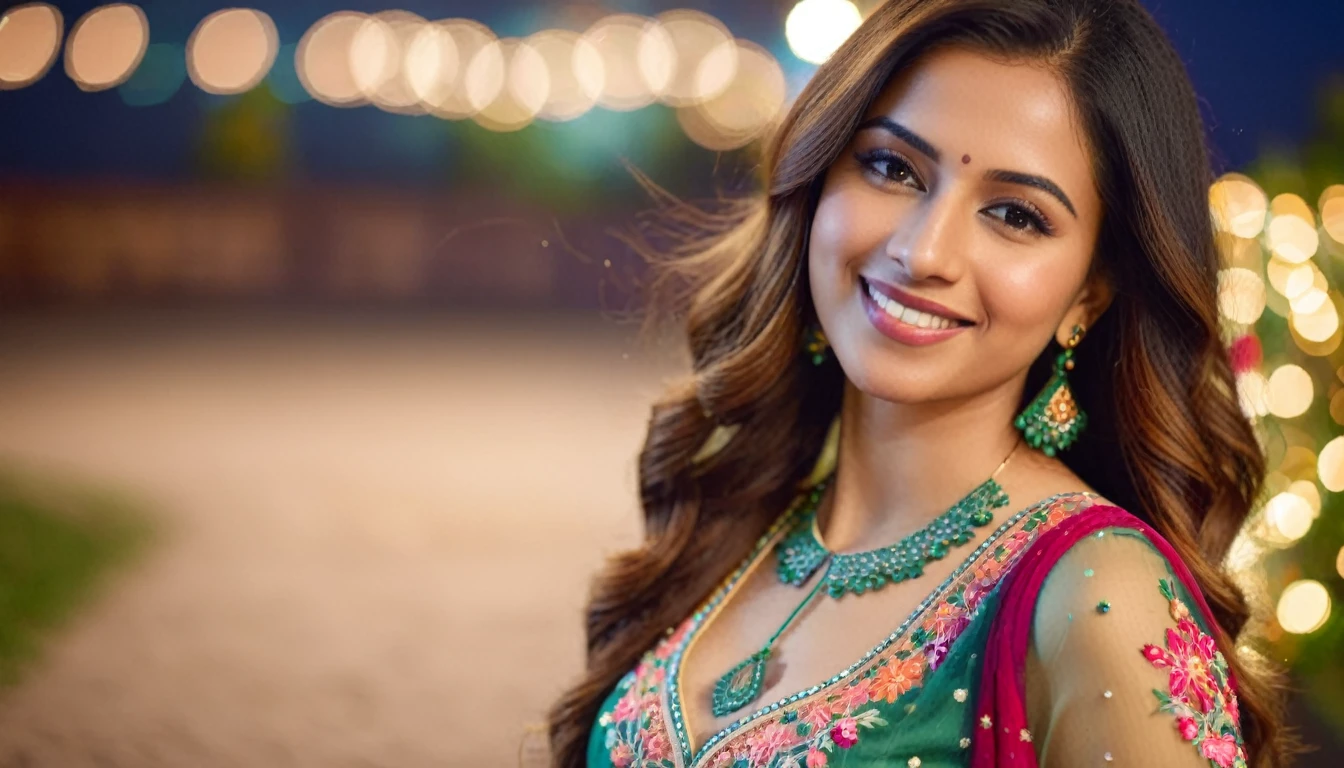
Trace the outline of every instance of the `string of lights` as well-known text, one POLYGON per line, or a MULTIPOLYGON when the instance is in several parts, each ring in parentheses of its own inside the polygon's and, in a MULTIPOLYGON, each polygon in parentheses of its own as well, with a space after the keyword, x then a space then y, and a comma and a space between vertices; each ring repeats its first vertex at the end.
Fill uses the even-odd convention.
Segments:
MULTIPOLYGON (((328 106, 344 108, 370 106, 393 113, 472 121, 497 132, 517 131, 537 120, 561 122, 576 119, 595 107, 626 112, 660 102, 673 108, 688 138, 718 152, 743 147, 763 135, 786 107, 786 77, 778 60, 761 45, 735 37, 720 20, 697 10, 673 10, 651 17, 619 13, 601 18, 583 32, 548 28, 523 38, 497 37, 487 26, 470 19, 429 20, 406 11, 390 10, 373 14, 341 10, 315 21, 292 50, 294 70, 307 96, 328 106)), ((151 52, 151 21, 138 6, 122 3, 101 6, 86 13, 65 33, 61 11, 48 3, 30 3, 8 10, 0 20, 0 89, 23 88, 43 78, 64 51, 65 73, 84 91, 102 91, 127 84, 151 52)), ((283 51, 272 17, 260 10, 233 8, 211 13, 198 24, 182 51, 191 83, 206 93, 225 95, 244 93, 262 83, 283 51)), ((792 48, 802 61, 821 62, 861 23, 860 12, 849 0, 802 0, 788 17, 786 32, 792 48)))

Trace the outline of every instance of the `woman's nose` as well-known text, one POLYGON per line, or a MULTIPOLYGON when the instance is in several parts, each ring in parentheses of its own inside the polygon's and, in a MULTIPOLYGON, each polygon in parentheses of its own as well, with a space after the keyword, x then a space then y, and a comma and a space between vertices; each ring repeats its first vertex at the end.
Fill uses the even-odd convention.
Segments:
POLYGON ((916 207, 909 209, 896 221, 886 245, 886 252, 889 257, 901 264, 912 282, 935 279, 951 283, 960 279, 965 267, 965 237, 968 227, 958 210, 965 202, 959 203, 952 194, 928 195, 916 207))

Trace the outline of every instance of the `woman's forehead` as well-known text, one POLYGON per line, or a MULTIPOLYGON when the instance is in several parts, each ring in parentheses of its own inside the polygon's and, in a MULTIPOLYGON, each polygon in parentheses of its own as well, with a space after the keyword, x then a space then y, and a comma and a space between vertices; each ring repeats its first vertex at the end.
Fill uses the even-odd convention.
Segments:
POLYGON ((967 154, 978 168, 1003 168, 1048 176, 1078 191, 1092 186, 1087 140, 1064 81, 1055 71, 1034 61, 1008 62, 962 48, 944 48, 922 56, 891 79, 864 118, 887 117, 925 139, 945 158, 959 165, 967 154))

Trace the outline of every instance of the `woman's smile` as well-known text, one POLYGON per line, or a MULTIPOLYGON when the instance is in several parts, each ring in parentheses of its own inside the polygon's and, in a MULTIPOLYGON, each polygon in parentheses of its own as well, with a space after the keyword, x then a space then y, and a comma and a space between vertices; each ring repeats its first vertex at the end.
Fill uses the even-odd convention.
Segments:
POLYGON ((933 344, 952 337, 975 324, 943 306, 908 294, 892 285, 859 277, 859 291, 866 315, 872 324, 880 333, 900 343, 916 346, 933 344))

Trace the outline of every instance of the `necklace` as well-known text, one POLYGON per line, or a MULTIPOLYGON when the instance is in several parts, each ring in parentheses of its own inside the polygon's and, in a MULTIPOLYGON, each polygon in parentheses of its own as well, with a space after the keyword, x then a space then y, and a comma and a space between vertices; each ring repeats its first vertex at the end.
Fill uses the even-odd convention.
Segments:
POLYGON ((825 571, 805 597, 760 649, 719 678, 712 693, 712 711, 715 717, 722 717, 743 708, 759 697, 763 685, 766 665, 775 643, 808 604, 823 590, 832 598, 840 598, 847 594, 860 594, 921 576, 926 563, 946 557, 951 547, 967 543, 972 537, 972 528, 988 525, 993 520, 993 510, 1009 504, 1009 497, 995 479, 1020 445, 1020 440, 991 476, 927 525, 889 546, 857 553, 838 554, 830 551, 821 540, 816 514, 829 477, 813 486, 779 546, 777 575, 781 582, 794 586, 802 586, 824 565, 825 571))

